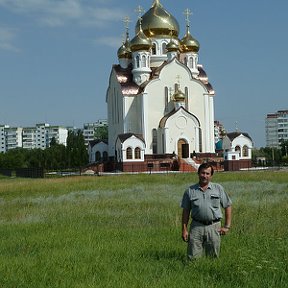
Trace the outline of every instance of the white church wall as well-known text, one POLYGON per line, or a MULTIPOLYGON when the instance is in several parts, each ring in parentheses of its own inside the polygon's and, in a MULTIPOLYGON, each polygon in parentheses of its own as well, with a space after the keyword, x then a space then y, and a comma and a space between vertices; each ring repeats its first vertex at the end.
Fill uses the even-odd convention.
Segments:
POLYGON ((129 132, 137 134, 142 134, 142 120, 141 122, 142 116, 142 96, 140 95, 135 96, 137 97, 124 97, 124 104, 125 102, 124 109, 124 128, 124 133, 129 133, 129 132))
POLYGON ((116 75, 115 75, 114 70, 111 74, 109 88, 107 92, 107 96, 106 100, 108 109, 108 121, 109 125, 108 134, 109 147, 108 154, 110 156, 115 156, 115 145, 116 139, 118 135, 123 133, 123 96, 121 92, 121 88, 120 85, 116 79, 116 75))
MULTIPOLYGON (((183 78, 187 81, 187 73, 189 78, 189 73, 187 69, 181 64, 175 60, 163 67, 160 74, 158 79, 153 80, 146 86, 145 91, 147 94, 144 98, 145 106, 149 108, 145 110, 147 122, 145 123, 147 135, 145 135, 146 145, 147 143, 146 152, 148 154, 152 154, 152 129, 158 129, 160 119, 161 119, 170 111, 165 111, 165 87, 168 87, 169 94, 168 97, 169 107, 173 107, 174 103, 173 103, 171 98, 175 91, 175 84, 183 78)), ((181 83, 180 86, 181 89, 181 83)))

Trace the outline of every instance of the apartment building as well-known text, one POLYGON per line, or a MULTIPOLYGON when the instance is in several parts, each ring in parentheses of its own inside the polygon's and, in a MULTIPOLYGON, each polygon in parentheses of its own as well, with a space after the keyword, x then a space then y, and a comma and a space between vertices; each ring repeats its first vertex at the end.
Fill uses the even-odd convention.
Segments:
POLYGON ((19 148, 32 149, 36 148, 43 149, 50 147, 50 144, 53 138, 57 141, 55 142, 66 146, 68 133, 68 128, 60 126, 51 126, 46 123, 40 123, 33 127, 10 127, 7 125, 0 125, 0 152, 4 153, 11 149, 19 148))
POLYGON ((21 127, 8 127, 6 128, 5 129, 6 148, 6 151, 13 149, 22 147, 22 134, 23 128, 21 127))
POLYGON ((88 143, 91 141, 95 140, 95 132, 98 127, 103 127, 108 125, 108 124, 107 120, 103 119, 105 120, 101 119, 103 120, 98 120, 97 122, 91 123, 85 123, 83 126, 83 135, 85 143, 85 146, 88 147, 88 143))
POLYGON ((275 113, 271 113, 266 115, 265 123, 266 137, 266 145, 267 147, 271 147, 280 148, 281 141, 287 141, 288 139, 288 110, 280 110, 275 113))
POLYGON ((0 153, 5 153, 6 151, 6 141, 5 132, 5 128, 6 128, 10 127, 6 125, 0 125, 0 153))
POLYGON ((51 126, 47 129, 47 133, 48 147, 49 147, 51 142, 53 138, 56 140, 56 143, 62 144, 66 146, 67 143, 68 129, 64 127, 58 126, 51 126))
POLYGON ((26 149, 31 149, 36 148, 36 127, 24 127, 22 133, 22 147, 26 149))

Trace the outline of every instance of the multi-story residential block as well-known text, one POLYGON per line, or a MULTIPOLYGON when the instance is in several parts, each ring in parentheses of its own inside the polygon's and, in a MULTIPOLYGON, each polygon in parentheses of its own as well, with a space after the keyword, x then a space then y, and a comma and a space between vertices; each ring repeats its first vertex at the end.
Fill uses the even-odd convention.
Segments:
POLYGON ((83 126, 83 135, 86 147, 88 147, 88 143, 91 141, 95 140, 95 132, 97 128, 107 126, 108 124, 107 120, 103 119, 101 120, 96 121, 98 122, 90 123, 85 123, 83 126))
POLYGON ((47 139, 48 129, 46 128, 49 128, 49 124, 45 123, 39 123, 41 124, 36 124, 36 148, 45 149, 48 147, 49 147, 49 143, 47 139))
POLYGON ((45 149, 49 147, 52 140, 54 138, 58 144, 62 144, 66 146, 68 133, 68 129, 64 127, 60 126, 50 126, 49 124, 45 123, 39 123, 41 124, 36 124, 36 148, 45 149))
POLYGON ((56 140, 56 143, 65 145, 65 147, 67 143, 68 129, 64 127, 58 126, 50 126, 47 130, 47 139, 48 147, 49 147, 51 142, 53 138, 56 140))
MULTIPOLYGON (((33 127, 10 127, 7 125, 0 125, 0 152, 4 153, 11 149, 17 148, 32 149, 36 148, 43 149, 50 147, 50 144, 53 138, 55 139, 56 143, 65 145, 66 147, 67 143, 68 131, 75 131, 80 130, 74 127, 51 126, 47 123, 40 123, 33 127)), ((98 127, 108 126, 107 120, 103 120, 98 120, 97 122, 84 124, 83 134, 87 148, 89 141, 95 140, 95 132, 98 127)))
POLYGON ((266 146, 268 147, 272 147, 279 148, 282 140, 287 141, 288 139, 288 110, 280 110, 275 113, 267 114, 266 117, 265 121, 266 139, 266 146))
POLYGON ((36 127, 10 127, 6 125, 0 125, 0 152, 4 153, 11 149, 17 148, 32 149, 36 148, 43 149, 50 147, 50 144, 53 138, 55 139, 56 143, 65 145, 66 147, 68 132, 68 128, 60 126, 51 126, 45 122, 40 124, 36 124, 36 127))
POLYGON ((21 148, 22 146, 22 132, 23 128, 19 127, 7 127, 9 128, 5 128, 6 147, 6 151, 17 148, 21 148))
POLYGON ((6 141, 5 132, 5 128, 6 128, 10 127, 6 125, 0 125, 0 153, 5 153, 6 151, 6 141))
POLYGON ((22 147, 26 149, 31 149, 36 148, 36 128, 34 127, 24 127, 22 133, 22 147))

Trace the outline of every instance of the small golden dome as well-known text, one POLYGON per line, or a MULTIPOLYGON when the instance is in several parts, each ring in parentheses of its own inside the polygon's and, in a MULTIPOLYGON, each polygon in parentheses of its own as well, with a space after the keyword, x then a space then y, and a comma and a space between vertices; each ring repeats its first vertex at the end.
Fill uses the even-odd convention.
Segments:
POLYGON ((127 42, 122 44, 122 45, 118 50, 117 54, 119 59, 122 58, 127 59, 131 59, 132 57, 131 51, 130 47, 129 42, 125 41, 127 42))
POLYGON ((174 93, 173 98, 175 102, 184 102, 186 97, 185 96, 185 95, 180 89, 178 90, 174 93))
POLYGON ((200 47, 200 45, 198 41, 194 38, 192 36, 190 33, 189 28, 189 26, 187 26, 187 30, 185 36, 181 39, 180 43, 181 47, 181 51, 184 52, 193 52, 197 53, 199 51, 200 47))
MULTIPOLYGON (((142 17, 142 29, 147 37, 166 36, 171 36, 171 32, 174 37, 178 37, 179 33, 179 25, 176 19, 166 10, 163 7, 159 0, 155 0, 152 6, 142 17)), ((138 19, 135 29, 135 33, 137 34, 140 28, 140 22, 138 19)))
POLYGON ((150 50, 152 46, 152 42, 144 33, 140 24, 140 29, 137 34, 130 42, 130 47, 132 52, 143 50, 146 51, 150 50))
POLYGON ((179 46, 176 42, 172 41, 172 38, 171 40, 166 46, 166 48, 168 52, 177 51, 179 50, 179 46))

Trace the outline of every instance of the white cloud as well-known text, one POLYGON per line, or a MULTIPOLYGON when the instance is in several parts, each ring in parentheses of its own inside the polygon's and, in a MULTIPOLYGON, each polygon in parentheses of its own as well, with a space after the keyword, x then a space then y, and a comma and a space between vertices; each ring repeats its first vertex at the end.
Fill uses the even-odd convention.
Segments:
POLYGON ((20 51, 13 43, 13 41, 16 35, 16 30, 11 28, 3 27, 0 26, 0 50, 6 50, 15 52, 19 52, 20 51))
POLYGON ((86 25, 101 26, 105 25, 109 22, 117 21, 121 19, 125 16, 125 11, 120 9, 111 8, 107 7, 109 2, 104 2, 101 0, 87 1, 87 2, 79 0, 0 0, 0 5, 16 13, 23 14, 27 14, 33 16, 40 24, 54 27, 74 23, 82 25, 86 25))

